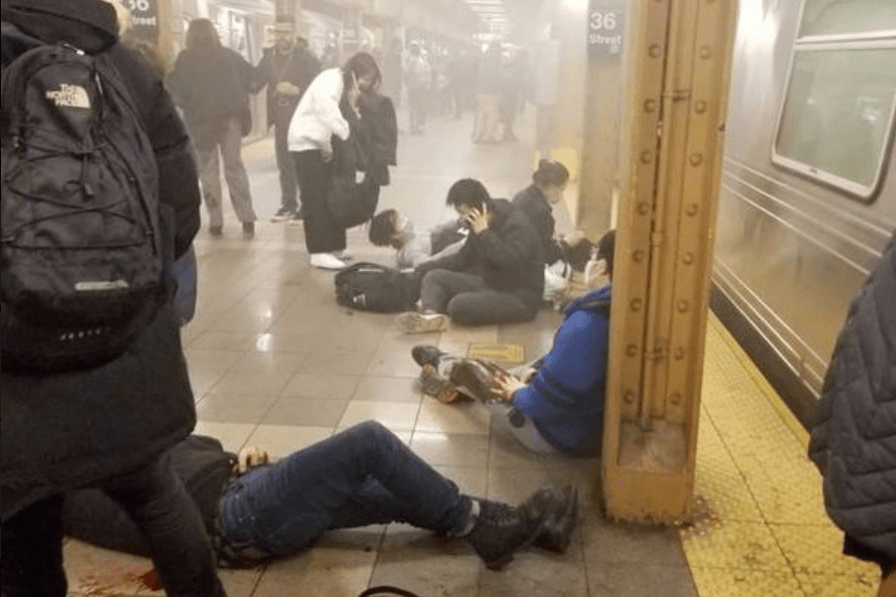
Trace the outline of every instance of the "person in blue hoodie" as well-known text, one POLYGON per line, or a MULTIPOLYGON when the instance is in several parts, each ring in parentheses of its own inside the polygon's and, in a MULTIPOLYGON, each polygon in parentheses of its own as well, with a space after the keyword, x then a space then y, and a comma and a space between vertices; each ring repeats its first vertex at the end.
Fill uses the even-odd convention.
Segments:
MULTIPOLYGON (((422 380, 424 391, 448 403, 461 394, 481 399, 492 411, 500 425, 531 450, 542 453, 560 453, 578 455, 594 453, 598 449, 601 436, 604 396, 607 371, 611 288, 609 284, 572 302, 565 311, 565 318, 555 335, 551 351, 531 366, 527 374, 519 378, 486 361, 451 356, 433 346, 419 345, 412 350, 412 356, 423 369, 422 380)), ((598 242, 597 259, 605 262, 607 276, 612 279, 615 233, 612 229, 598 242)))

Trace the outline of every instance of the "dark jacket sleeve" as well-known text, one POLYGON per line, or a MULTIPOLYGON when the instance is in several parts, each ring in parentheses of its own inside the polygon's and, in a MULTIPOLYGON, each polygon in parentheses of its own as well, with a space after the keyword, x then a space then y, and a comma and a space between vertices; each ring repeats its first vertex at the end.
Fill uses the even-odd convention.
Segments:
POLYGON ((187 250, 200 226, 200 195, 197 172, 189 139, 183 123, 178 115, 171 98, 162 83, 132 51, 119 44, 113 48, 113 58, 122 74, 132 86, 133 98, 144 120, 145 129, 154 150, 158 169, 159 198, 162 203, 171 207, 175 215, 176 224, 175 237, 175 256, 179 257, 187 250))
POLYGON ((817 406, 817 417, 811 431, 809 455, 823 474, 823 494, 826 510, 833 521, 850 537, 865 547, 885 555, 890 560, 896 560, 896 416, 896 277, 896 233, 878 265, 850 307, 845 324, 838 338, 817 406))
POLYGON ((515 195, 512 202, 514 206, 521 210, 529 219, 536 231, 542 244, 545 264, 551 264, 562 258, 562 251, 554 238, 555 226, 555 220, 549 206, 538 189, 533 185, 515 195))

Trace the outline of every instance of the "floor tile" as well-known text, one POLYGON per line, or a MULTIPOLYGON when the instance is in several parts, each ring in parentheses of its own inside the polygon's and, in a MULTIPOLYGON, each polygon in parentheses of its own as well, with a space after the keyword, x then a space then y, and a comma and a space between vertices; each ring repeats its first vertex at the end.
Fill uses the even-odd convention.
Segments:
POLYGON ((304 597, 355 597, 368 586, 377 553, 360 549, 334 549, 319 547, 303 552, 294 557, 273 563, 268 566, 252 597, 282 597, 286 595, 300 595, 304 597))
POLYGON ((413 431, 420 407, 419 404, 409 403, 351 400, 343 417, 338 426, 342 429, 367 420, 374 420, 378 421, 388 428, 395 431, 413 431))
POLYGON ((420 431, 415 431, 411 443, 412 450, 427 462, 433 465, 462 466, 477 468, 485 468, 487 464, 488 448, 488 441, 486 437, 479 435, 468 435, 437 433, 420 431))
POLYGON ((244 446, 248 438, 256 428, 256 424, 244 424, 228 422, 209 421, 199 420, 196 425, 194 433, 202 435, 206 435, 218 439, 226 450, 237 454, 244 446))
POLYGON ((211 392, 205 395, 196 405, 197 415, 200 420, 237 423, 254 425, 260 422, 264 415, 276 399, 275 395, 259 395, 224 393, 211 392))
POLYGON ((329 374, 305 372, 299 372, 291 378, 282 392, 282 397, 298 397, 319 400, 347 400, 353 396, 361 378, 357 375, 329 374))
MULTIPOLYGON (((614 563, 596 560, 592 560, 587 563, 587 582, 590 595, 598 596, 631 597, 657 596, 668 597, 697 597, 698 594, 687 568, 658 566, 641 563, 614 563)), ((707 592, 701 594, 707 597, 727 595, 743 597, 749 597, 747 593, 717 593, 707 592)), ((770 596, 770 593, 756 593, 755 597, 770 596)))
POLYGON ((266 413, 260 423, 264 424, 298 426, 335 427, 342 419, 349 401, 345 400, 316 400, 285 398, 278 398, 266 413))
POLYGON ((360 380, 352 398, 356 400, 363 400, 409 402, 419 403, 422 395, 414 380, 404 377, 363 376, 360 380))
POLYGON ((487 435, 489 431, 489 420, 491 415, 488 410, 478 403, 474 402, 443 404, 428 396, 423 396, 419 418, 416 429, 420 431, 470 435, 487 435))

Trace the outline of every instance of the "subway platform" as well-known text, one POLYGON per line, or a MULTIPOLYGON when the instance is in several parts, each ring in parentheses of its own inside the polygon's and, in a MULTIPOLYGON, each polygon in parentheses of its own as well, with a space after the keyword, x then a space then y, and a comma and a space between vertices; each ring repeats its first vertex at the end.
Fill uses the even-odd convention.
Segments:
MULTIPOLYGON (((489 571, 464 540, 445 539, 402 524, 334 531, 304 553, 254 570, 220 571, 229 597, 353 597, 369 586, 391 584, 427 596, 487 597, 626 596, 694 597, 872 597, 877 589, 877 568, 840 555, 842 535, 829 521, 822 506, 820 476, 806 457, 807 434, 714 316, 708 325, 693 520, 679 528, 612 522, 602 513, 599 459, 534 455, 494 427, 487 410, 476 404, 442 404, 421 393, 414 383, 419 370, 409 355, 412 345, 430 343, 461 353, 505 346, 506 366, 541 356, 549 347, 561 315, 545 307, 533 323, 473 328, 452 327, 440 334, 405 336, 395 326, 393 316, 349 311, 334 303, 333 274, 309 267, 301 226, 267 222, 280 203, 272 140, 266 138, 243 149, 259 218, 255 240, 242 240, 239 224, 228 206, 223 238, 212 238, 204 228, 195 241, 200 271, 197 316, 182 332, 200 421, 195 432, 216 436, 234 453, 245 445, 264 445, 273 455, 285 455, 363 420, 378 419, 466 493, 517 502, 543 483, 575 483, 579 490, 581 520, 568 551, 563 556, 528 547, 500 572, 489 571)), ((459 120, 433 118, 423 136, 402 135, 392 185, 383 190, 380 207, 401 209, 421 230, 448 217, 443 198, 453 180, 468 176, 482 179, 495 196, 507 196, 529 184, 532 165, 531 115, 525 114, 517 131, 519 143, 481 146, 470 142, 471 115, 459 120)), ((150 560, 110 552, 68 539, 64 552, 70 595, 154 595, 139 579, 152 567, 150 560)), ((350 231, 348 251, 358 260, 389 262, 390 252, 370 246, 363 228, 350 231)), ((557 225, 568 230, 570 217, 559 209, 557 225)))

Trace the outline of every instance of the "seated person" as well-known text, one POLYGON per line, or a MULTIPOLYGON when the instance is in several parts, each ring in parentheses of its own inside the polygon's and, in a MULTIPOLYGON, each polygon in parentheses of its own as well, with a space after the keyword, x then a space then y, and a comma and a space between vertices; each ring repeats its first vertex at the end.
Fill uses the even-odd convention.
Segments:
MULTIPOLYGON (((566 551, 577 516, 577 492, 572 485, 560 490, 546 485, 518 506, 461 495, 457 486, 420 459, 395 435, 376 421, 364 422, 270 464, 268 453, 258 449, 244 450, 238 457, 223 451, 216 439, 194 435, 171 450, 172 465, 196 503, 212 538, 220 566, 251 567, 277 557, 290 556, 309 546, 329 529, 402 522, 454 537, 464 537, 490 568, 499 569, 511 560, 515 551, 531 543, 556 552, 566 551)), ((80 490, 67 493, 63 513, 65 534, 99 546, 141 555, 150 553, 134 522, 100 490, 80 490)))
POLYGON ((471 231, 459 252, 422 263, 414 270, 421 280, 421 312, 407 312, 399 315, 397 323, 407 333, 445 331, 449 318, 464 325, 511 323, 532 320, 540 307, 544 288, 544 274, 541 244, 529 219, 505 199, 492 199, 482 183, 473 179, 462 179, 453 184, 448 193, 447 204, 452 205, 471 231))
POLYGON ((566 272, 563 265, 567 264, 576 271, 582 271, 590 256, 592 244, 580 230, 573 231, 559 238, 555 236, 555 222, 552 212, 552 205, 559 203, 562 199, 569 180, 569 172, 563 164, 554 160, 540 159, 536 170, 532 176, 533 183, 515 195, 511 203, 527 215, 538 233, 542 243, 544 262, 546 266, 553 266, 551 271, 563 276, 566 272))
MULTIPOLYGON (((552 347, 548 354, 534 364, 521 380, 493 364, 475 359, 453 357, 432 346, 416 346, 412 352, 413 359, 424 369, 422 377, 424 392, 435 396, 443 401, 452 401, 458 392, 483 400, 496 416, 496 421, 532 451, 547 453, 587 454, 597 448, 600 440, 603 403, 607 371, 611 286, 607 285, 576 300, 566 309, 565 318, 555 335, 552 347)), ((606 273, 612 279, 615 232, 610 230, 598 243, 598 256, 605 263, 606 273)))
POLYGON ((397 268, 402 269, 414 268, 425 261, 442 257, 453 253, 460 249, 466 239, 468 231, 459 220, 453 220, 438 226, 428 233, 416 235, 413 223, 394 209, 386 209, 375 215, 370 224, 369 233, 369 241, 377 247, 390 246, 397 251, 396 256, 397 268))

